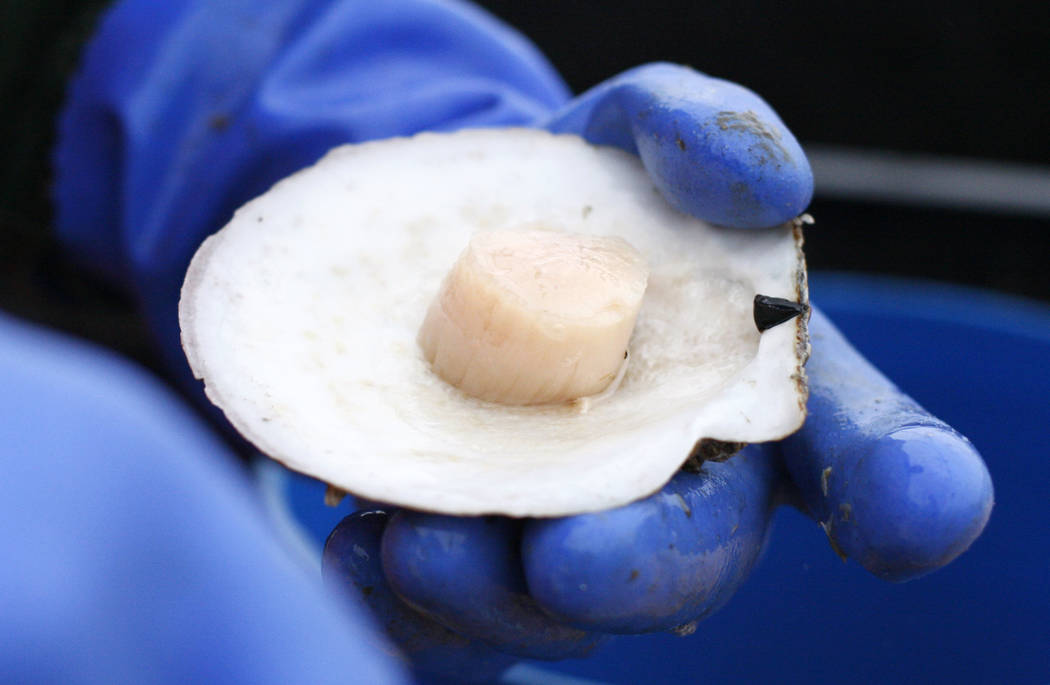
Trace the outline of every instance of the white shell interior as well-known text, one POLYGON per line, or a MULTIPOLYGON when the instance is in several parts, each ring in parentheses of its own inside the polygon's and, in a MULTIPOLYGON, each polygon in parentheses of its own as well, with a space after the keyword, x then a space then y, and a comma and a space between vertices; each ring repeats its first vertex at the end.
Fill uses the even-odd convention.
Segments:
POLYGON ((808 351, 804 316, 759 334, 751 317, 754 294, 806 300, 805 277, 797 226, 753 231, 717 229, 675 211, 660 197, 637 158, 615 149, 593 147, 576 138, 529 130, 474 130, 388 140, 335 149, 316 165, 290 177, 239 210, 227 226, 205 242, 193 260, 183 289, 180 314, 184 347, 193 370, 237 429, 264 452, 290 467, 367 498, 419 509, 455 514, 562 515, 618 506, 653 492, 671 477, 701 437, 745 443, 778 439, 796 430, 803 422, 806 391, 802 366, 808 351), (623 237, 643 254, 651 269, 648 288, 630 345, 631 360, 618 391, 582 412, 576 406, 508 407, 469 398, 431 373, 417 345, 416 333, 443 277, 475 230, 532 227, 623 237))

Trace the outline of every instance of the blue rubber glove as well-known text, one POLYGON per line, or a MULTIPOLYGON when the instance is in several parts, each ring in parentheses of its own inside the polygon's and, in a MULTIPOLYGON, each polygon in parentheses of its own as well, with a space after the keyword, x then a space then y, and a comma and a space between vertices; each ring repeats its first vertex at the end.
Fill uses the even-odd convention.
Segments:
POLYGON ((306 569, 293 561, 268 526, 247 478, 235 470, 226 446, 177 398, 148 375, 111 355, 0 316, 0 510, 0 683, 228 683, 232 684, 341 683, 406 683, 406 673, 384 653, 389 649, 359 605, 343 612, 306 569))
POLYGON ((915 401, 900 392, 859 355, 818 310, 811 319, 813 355, 806 368, 810 378, 809 417, 801 430, 782 443, 786 464, 810 514, 820 523, 838 555, 855 559, 875 575, 895 582, 911 579, 938 569, 965 551, 983 529, 992 509, 993 489, 987 467, 967 439, 922 409, 915 401))
MULTIPOLYGON (((465 3, 401 0, 379 3, 345 0, 247 2, 197 2, 126 0, 106 17, 72 88, 56 157, 60 235, 72 253, 136 294, 174 371, 197 394, 179 349, 175 313, 182 276, 195 247, 242 203, 337 144, 432 129, 517 125, 545 126, 637 152, 671 204, 715 223, 744 228, 785 222, 806 207, 812 190, 812 176, 796 141, 768 106, 746 89, 674 65, 649 65, 619 76, 572 101, 556 73, 524 39, 465 3)), ((353 516, 335 530, 329 544, 329 576, 368 590, 366 600, 400 626, 403 647, 434 663, 445 649, 450 664, 489 654, 477 641, 520 654, 556 658, 590 651, 603 633, 680 629, 726 602, 760 554, 771 509, 792 489, 776 447, 755 448, 724 464, 708 464, 700 474, 680 474, 660 493, 616 512, 521 524, 409 514, 353 516), (372 564, 354 565, 344 550, 365 551, 372 564), (438 632, 423 613, 457 632, 438 632)), ((811 417, 803 434, 783 447, 804 501, 838 546, 882 575, 901 579, 936 567, 966 547, 984 525, 992 501, 989 477, 972 447, 945 427, 902 430, 916 422, 933 425, 870 368, 855 364, 847 345, 821 345, 835 336, 820 316, 814 319, 811 417), (922 537, 905 531, 923 528, 920 519, 950 500, 950 521, 922 537), (899 517, 843 520, 844 504, 859 512, 901 510, 899 517), (857 391, 839 389, 838 363, 848 368, 857 391), (921 470, 926 501, 914 507, 912 482, 921 470), (865 474, 862 483, 835 480, 853 472, 865 474), (941 460, 937 472, 920 460, 941 460)))

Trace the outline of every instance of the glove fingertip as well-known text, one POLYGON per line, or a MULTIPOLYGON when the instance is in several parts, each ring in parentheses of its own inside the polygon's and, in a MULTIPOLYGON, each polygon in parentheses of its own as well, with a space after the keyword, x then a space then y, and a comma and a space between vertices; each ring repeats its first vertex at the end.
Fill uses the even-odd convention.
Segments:
POLYGON ((676 208, 717 225, 750 229, 776 226, 792 220, 806 209, 812 199, 814 184, 813 173, 801 145, 772 108, 760 96, 743 86, 674 65, 660 64, 634 72, 632 80, 619 96, 629 116, 640 156, 665 197, 676 208))
POLYGON ((977 450, 962 436, 941 426, 914 425, 900 428, 874 441, 858 461, 838 507, 826 528, 846 554, 855 558, 875 575, 891 581, 904 581, 924 575, 943 566, 962 554, 980 535, 989 519, 994 500, 991 477, 977 450))
POLYGON ((814 182, 811 167, 798 141, 763 98, 743 86, 698 72, 688 67, 667 63, 652 63, 634 68, 598 85, 563 108, 544 124, 554 132, 575 132, 595 144, 611 145, 639 155, 660 193, 673 207, 710 223, 735 228, 766 228, 784 224, 803 212, 812 198, 814 182))

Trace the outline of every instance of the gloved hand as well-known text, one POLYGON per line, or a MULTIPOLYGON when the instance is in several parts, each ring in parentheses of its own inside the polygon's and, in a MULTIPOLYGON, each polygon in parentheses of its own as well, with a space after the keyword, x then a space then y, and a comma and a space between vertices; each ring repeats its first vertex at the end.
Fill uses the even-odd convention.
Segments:
POLYGON ((487 518, 468 519, 404 511, 356 513, 343 520, 327 540, 324 563, 330 581, 367 591, 365 600, 387 617, 399 597, 428 617, 402 613, 391 633, 410 645, 427 645, 425 668, 441 672, 435 649, 456 654, 456 648, 419 637, 435 621, 479 642, 522 657, 554 659, 588 654, 606 633, 692 632, 700 620, 725 604, 750 573, 761 552, 775 506, 788 502, 808 512, 823 528, 834 550, 887 580, 904 581, 939 568, 963 552, 984 528, 992 503, 991 481, 983 461, 965 438, 923 410, 862 359, 818 311, 810 322, 814 353, 807 368, 811 384, 810 415, 802 430, 779 444, 751 445, 726 462, 704 464, 699 474, 681 470, 659 493, 615 510, 558 519, 516 521, 487 518))
MULTIPOLYGON (((637 152, 669 202, 706 220, 744 229, 787 221, 804 209, 811 195, 811 174, 796 141, 767 105, 747 90, 673 65, 651 65, 622 74, 573 101, 552 68, 522 38, 466 3, 405 0, 375 3, 353 0, 230 2, 125 0, 108 15, 88 52, 61 122, 57 184, 60 235, 71 252, 136 295, 175 374, 197 395, 178 344, 176 308, 184 268, 203 237, 223 224, 234 208, 338 144, 432 129, 518 125, 545 126, 637 152)), ((801 433, 781 445, 752 447, 725 464, 707 464, 700 473, 680 473, 662 492, 616 511, 552 520, 457 519, 406 512, 353 516, 334 531, 326 554, 328 574, 362 590, 406 650, 427 668, 481 659, 497 670, 504 662, 484 645, 524 655, 556 658, 588 651, 604 633, 681 629, 726 603, 759 556, 772 507, 788 498, 801 504, 823 525, 834 547, 884 577, 900 580, 934 569, 964 550, 983 527, 991 506, 991 483, 982 461, 968 442, 915 406, 858 357, 819 314, 813 315, 810 418, 801 433)))

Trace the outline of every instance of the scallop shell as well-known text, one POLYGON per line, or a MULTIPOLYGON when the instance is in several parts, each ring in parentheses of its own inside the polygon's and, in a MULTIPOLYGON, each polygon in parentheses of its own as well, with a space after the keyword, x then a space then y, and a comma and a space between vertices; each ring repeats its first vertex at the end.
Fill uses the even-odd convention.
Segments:
POLYGON ((183 343, 191 368, 234 426, 264 453, 290 467, 365 498, 417 509, 460 515, 558 516, 615 507, 652 493, 667 481, 704 438, 734 443, 777 440, 795 431, 805 419, 806 316, 759 333, 751 317, 755 294, 807 302, 801 231, 797 223, 764 230, 717 229, 675 210, 662 198, 636 157, 616 149, 593 146, 576 137, 518 128, 421 135, 341 147, 241 208, 227 226, 205 241, 191 263, 179 302, 183 343), (415 336, 440 282, 474 231, 534 227, 623 237, 642 253, 650 266, 649 285, 630 345, 631 360, 617 391, 583 411, 578 404, 536 407, 502 406, 468 397, 432 374, 418 347, 415 336))

